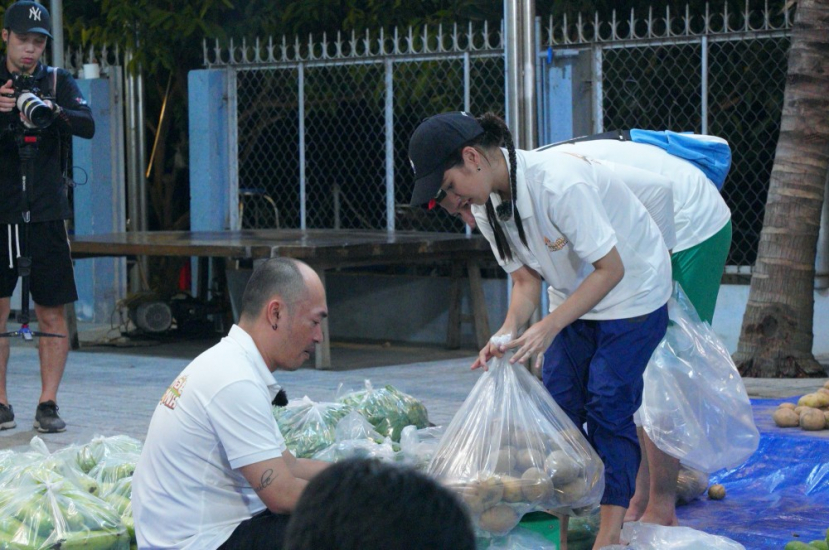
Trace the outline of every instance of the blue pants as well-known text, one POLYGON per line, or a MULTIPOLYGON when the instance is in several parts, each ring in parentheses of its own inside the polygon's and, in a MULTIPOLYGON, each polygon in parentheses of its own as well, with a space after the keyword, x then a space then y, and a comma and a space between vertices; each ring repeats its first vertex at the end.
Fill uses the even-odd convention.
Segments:
POLYGON ((641 454, 632 414, 642 405, 643 373, 653 352, 665 334, 668 321, 667 304, 649 314, 637 318, 605 321, 577 320, 559 333, 544 355, 543 383, 554 399, 580 430, 587 423, 586 436, 604 463, 606 484, 601 503, 627 508, 635 489, 635 481, 641 458, 641 454))

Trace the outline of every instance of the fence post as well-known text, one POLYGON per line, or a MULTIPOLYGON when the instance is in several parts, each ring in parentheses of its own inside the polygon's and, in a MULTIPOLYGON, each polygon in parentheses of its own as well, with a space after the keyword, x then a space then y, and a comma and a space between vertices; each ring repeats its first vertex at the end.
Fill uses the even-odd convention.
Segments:
POLYGON ((299 183, 300 187, 299 191, 300 199, 300 229, 306 230, 306 218, 307 214, 306 203, 306 157, 305 134, 305 115, 304 92, 305 64, 299 62, 298 69, 298 120, 299 162, 299 183))
POLYGON ((394 112, 394 108, 393 67, 391 58, 386 57, 384 61, 385 81, 385 152, 386 206, 387 231, 391 233, 395 232, 395 191, 394 168, 394 126, 393 122, 394 112))
POLYGON ((193 70, 188 74, 189 110, 190 196, 191 231, 220 231, 230 228, 230 211, 237 208, 238 200, 229 203, 230 176, 229 171, 231 152, 228 145, 229 125, 229 111, 227 97, 227 78, 229 70, 193 70))
MULTIPOLYGON (((121 67, 112 66, 109 79, 78 80, 78 86, 91 107, 96 126, 95 136, 90 140, 74 137, 72 145, 75 181, 84 181, 84 171, 88 177, 86 184, 74 188, 74 235, 92 235, 126 231, 126 219, 124 138, 124 125, 122 96, 123 82, 121 67)), ((100 258, 74 261, 78 295, 76 314, 79 319, 98 323, 109 322, 116 302, 126 296, 126 258, 100 258)))
POLYGON ((703 35, 701 41, 701 134, 708 134, 708 40, 707 36, 703 35))
POLYGON ((592 87, 591 85, 593 108, 593 133, 601 133, 604 131, 603 122, 603 73, 602 67, 603 57, 603 51, 600 45, 593 45, 591 49, 591 77, 592 87))

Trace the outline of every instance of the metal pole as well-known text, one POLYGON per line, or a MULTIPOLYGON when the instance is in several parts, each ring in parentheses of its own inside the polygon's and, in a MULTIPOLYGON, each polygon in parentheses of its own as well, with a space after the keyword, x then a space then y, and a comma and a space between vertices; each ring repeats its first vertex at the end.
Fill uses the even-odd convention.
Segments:
POLYGON ((300 229, 306 230, 306 174, 305 165, 306 161, 305 138, 305 116, 304 93, 304 64, 300 63, 298 67, 298 116, 299 146, 300 212, 300 229))
POLYGON ((537 54, 537 48, 535 36, 535 0, 522 0, 521 21, 522 30, 520 35, 522 40, 521 56, 522 72, 523 79, 521 93, 522 148, 527 149, 533 149, 537 146, 536 128, 537 124, 536 117, 535 90, 536 83, 535 78, 535 70, 537 54))
POLYGON ((52 23, 52 28, 51 32, 52 36, 51 61, 51 66, 59 68, 64 68, 64 50, 63 13, 62 0, 50 0, 50 11, 52 23))
POLYGON ((601 46, 593 45, 591 54, 592 56, 591 69, 593 113, 593 129, 594 133, 601 133, 604 131, 603 122, 603 72, 602 68, 603 54, 601 46))
POLYGON ((701 41, 701 134, 708 134, 708 48, 708 40, 707 35, 703 35, 701 41))
POLYGON ((535 115, 535 43, 535 0, 505 0, 505 51, 507 103, 507 121, 512 131, 517 147, 523 149, 533 149, 536 141, 535 130, 536 126, 535 115))
POLYGON ((228 140, 227 144, 228 148, 229 194, 228 198, 229 214, 228 227, 238 230, 242 229, 242 221, 239 215, 240 196, 239 191, 239 168, 238 159, 239 155, 238 142, 238 106, 237 71, 230 66, 226 70, 226 85, 228 117, 228 140))
POLYGON ((395 192, 394 169, 394 134, 393 121, 394 113, 393 108, 394 104, 393 71, 392 59, 387 56, 384 62, 385 72, 385 153, 386 207, 387 231, 392 234, 395 230, 395 192))
MULTIPOLYGON (((135 79, 136 87, 136 130, 137 160, 135 177, 138 188, 138 210, 137 229, 141 231, 146 231, 148 226, 147 219, 147 180, 144 175, 143 167, 146 166, 146 140, 144 92, 144 81, 140 65, 135 79)), ((146 256, 142 260, 146 266, 146 256)))
MULTIPOLYGON (((470 100, 471 92, 470 90, 471 86, 471 80, 470 76, 471 70, 471 58, 468 51, 464 52, 463 61, 463 86, 464 90, 463 109, 466 112, 471 112, 471 98, 470 100)), ((465 225, 465 234, 469 237, 472 233, 472 229, 469 225, 465 225)))

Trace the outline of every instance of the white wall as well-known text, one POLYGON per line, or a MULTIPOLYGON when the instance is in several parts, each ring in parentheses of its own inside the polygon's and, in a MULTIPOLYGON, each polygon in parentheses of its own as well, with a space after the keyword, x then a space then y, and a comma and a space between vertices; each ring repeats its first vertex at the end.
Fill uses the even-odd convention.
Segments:
MULTIPOLYGON (((713 323, 713 328, 715 332, 723 341, 732 354, 736 351, 741 328, 750 289, 750 285, 722 285, 718 297, 713 323)), ((814 320, 813 330, 814 334, 813 353, 817 355, 829 354, 829 292, 825 290, 815 291, 814 320)))

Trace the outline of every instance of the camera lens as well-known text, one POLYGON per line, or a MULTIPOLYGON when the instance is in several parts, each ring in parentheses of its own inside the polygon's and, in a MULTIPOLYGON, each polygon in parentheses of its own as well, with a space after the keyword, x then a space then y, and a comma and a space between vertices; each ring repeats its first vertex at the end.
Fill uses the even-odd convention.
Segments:
POLYGON ((53 119, 53 112, 36 94, 29 92, 25 92, 20 94, 17 100, 17 107, 22 114, 37 128, 44 128, 50 125, 53 119))

